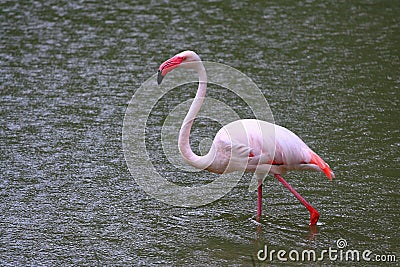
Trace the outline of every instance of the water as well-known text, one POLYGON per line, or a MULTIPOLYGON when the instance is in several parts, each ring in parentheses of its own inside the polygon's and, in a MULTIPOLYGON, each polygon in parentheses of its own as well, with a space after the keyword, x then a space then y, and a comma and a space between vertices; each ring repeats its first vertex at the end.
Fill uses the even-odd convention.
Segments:
MULTIPOLYGON (((0 261, 1 266, 119 265, 204 266, 254 266, 296 264, 296 262, 282 263, 275 257, 273 262, 257 260, 257 252, 265 246, 276 250, 337 249, 336 241, 343 237, 347 242, 347 249, 371 250, 374 254, 395 254, 399 262, 399 136, 400 4, 395 1, 338 1, 322 3, 311 1, 288 1, 233 3, 215 1, 207 3, 108 1, 89 2, 39 1, 4 1, 0 2, 0 88, 1 100, 0 261), (155 72, 162 61, 184 49, 196 50, 204 60, 220 62, 239 69, 254 80, 268 100, 277 123, 294 131, 330 164, 338 178, 331 182, 318 173, 293 173, 286 175, 287 180, 321 212, 318 234, 310 234, 307 212, 287 190, 271 177, 265 182, 262 225, 255 224, 256 194, 246 191, 251 176, 246 175, 234 190, 220 200, 196 209, 173 207, 159 202, 147 195, 135 182, 124 161, 121 138, 122 124, 126 107, 137 88, 155 72)), ((161 103, 152 116, 148 148, 157 156, 158 135, 164 110, 161 103)), ((193 177, 173 169, 161 154, 157 164, 164 166, 166 175, 187 183, 193 177)), ((198 122, 193 139, 216 132, 218 125, 198 122)), ((323 262, 311 263, 317 265, 351 265, 355 263, 325 258, 323 262)), ((234 96, 225 94, 225 103, 242 103, 234 96)), ((172 99, 186 100, 187 95, 176 90, 172 99)), ((205 180, 214 178, 211 174, 202 173, 205 180)))

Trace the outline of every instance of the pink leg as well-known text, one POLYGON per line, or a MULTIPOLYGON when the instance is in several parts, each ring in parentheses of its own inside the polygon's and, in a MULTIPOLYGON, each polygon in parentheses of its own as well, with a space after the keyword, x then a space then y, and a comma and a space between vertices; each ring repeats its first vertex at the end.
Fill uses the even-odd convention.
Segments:
POLYGON ((316 225, 317 222, 319 218, 319 214, 316 209, 309 204, 290 184, 286 181, 284 179, 281 175, 277 174, 274 174, 275 178, 279 180, 287 189, 289 189, 292 194, 307 208, 310 213, 310 225, 316 225))
POLYGON ((257 220, 258 222, 261 217, 262 211, 261 212, 262 206, 262 181, 258 181, 258 197, 257 214, 257 220))

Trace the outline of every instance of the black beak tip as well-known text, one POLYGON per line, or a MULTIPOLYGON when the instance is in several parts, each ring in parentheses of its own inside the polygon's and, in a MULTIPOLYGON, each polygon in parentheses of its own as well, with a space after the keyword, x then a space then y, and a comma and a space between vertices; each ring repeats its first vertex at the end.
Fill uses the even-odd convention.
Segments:
POLYGON ((158 85, 160 85, 164 77, 162 74, 161 70, 158 70, 158 74, 157 81, 158 85))

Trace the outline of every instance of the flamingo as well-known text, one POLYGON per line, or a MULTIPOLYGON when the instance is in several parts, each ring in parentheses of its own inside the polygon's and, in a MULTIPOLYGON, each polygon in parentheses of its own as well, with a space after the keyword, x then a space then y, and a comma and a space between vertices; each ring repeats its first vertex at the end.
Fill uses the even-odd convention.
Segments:
POLYGON ((257 180, 257 222, 262 216, 262 185, 265 178, 268 174, 272 175, 288 189, 310 212, 310 226, 316 225, 320 215, 317 210, 304 199, 282 176, 289 171, 300 170, 310 170, 323 172, 331 180, 335 177, 333 172, 325 161, 312 150, 296 135, 286 128, 264 121, 253 119, 243 119, 232 122, 222 127, 217 133, 208 153, 203 156, 196 155, 190 147, 189 138, 192 125, 202 105, 206 94, 207 84, 207 77, 205 68, 199 56, 194 51, 183 51, 162 63, 158 70, 157 81, 160 85, 167 73, 178 67, 194 69, 199 74, 199 82, 196 95, 182 124, 178 139, 178 147, 185 162, 196 168, 219 174, 237 171, 255 172, 257 180), (273 126, 274 131, 262 129, 271 129, 273 126))

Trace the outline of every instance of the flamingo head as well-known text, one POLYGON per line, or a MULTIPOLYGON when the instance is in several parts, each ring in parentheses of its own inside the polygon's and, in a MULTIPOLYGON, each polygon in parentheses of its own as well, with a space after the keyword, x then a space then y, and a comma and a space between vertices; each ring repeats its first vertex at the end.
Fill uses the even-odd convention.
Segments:
MULTIPOLYGON (((162 81, 166 74, 174 69, 179 66, 184 63, 194 62, 197 61, 201 61, 200 57, 195 53, 195 52, 187 50, 189 51, 184 51, 172 57, 161 64, 158 70, 158 76, 157 81, 160 85, 162 81)), ((186 66, 189 67, 191 66, 186 66)))

